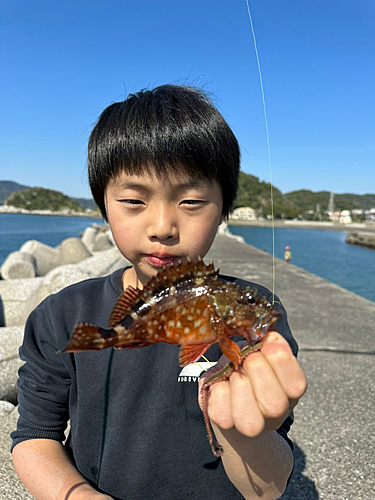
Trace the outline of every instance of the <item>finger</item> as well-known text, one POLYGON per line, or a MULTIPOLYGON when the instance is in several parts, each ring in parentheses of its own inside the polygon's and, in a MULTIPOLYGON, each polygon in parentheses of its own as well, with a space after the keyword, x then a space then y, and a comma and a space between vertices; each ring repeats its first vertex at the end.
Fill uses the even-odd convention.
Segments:
POLYGON ((243 366, 244 371, 248 376, 248 378, 251 382, 256 400, 258 406, 262 414, 265 419, 278 419, 288 414, 289 410, 289 400, 275 373, 266 358, 261 352, 257 352, 247 358, 243 366))
POLYGON ((261 353, 268 362, 275 374, 280 384, 283 388, 288 398, 292 400, 298 400, 305 392, 307 388, 307 384, 306 377, 291 349, 287 341, 282 336, 275 332, 273 332, 266 337, 262 343, 261 353))
POLYGON ((211 386, 211 390, 208 408, 208 412, 210 419, 223 429, 229 429, 233 427, 234 423, 232 415, 231 398, 231 390, 229 381, 222 381, 216 383, 211 386))
POLYGON ((246 373, 241 370, 233 373, 230 378, 232 412, 234 425, 239 432, 249 437, 254 437, 262 432, 265 423, 263 415, 257 403, 256 397, 250 380, 246 373))

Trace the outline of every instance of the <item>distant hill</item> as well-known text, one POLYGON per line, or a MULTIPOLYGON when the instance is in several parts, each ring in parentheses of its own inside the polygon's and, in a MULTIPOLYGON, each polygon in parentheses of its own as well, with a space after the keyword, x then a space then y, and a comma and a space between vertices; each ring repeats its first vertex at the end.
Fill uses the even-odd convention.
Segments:
POLYGON ((80 198, 76 198, 70 197, 70 201, 71 200, 77 203, 82 207, 85 209, 95 210, 98 207, 93 199, 80 198))
POLYGON ((20 190, 13 193, 7 199, 6 204, 19 208, 30 210, 43 210, 60 211, 66 209, 76 212, 82 212, 83 208, 77 203, 73 201, 68 197, 57 191, 40 188, 31 188, 24 190, 20 190))
POLYGON ((4 204, 4 203, 9 196, 14 192, 21 190, 29 189, 29 186, 25 186, 12 181, 0 181, 0 204, 4 204))
MULTIPOLYGON (((283 194, 274 185, 273 190, 273 211, 276 218, 284 216, 289 219, 294 218, 310 210, 315 210, 319 203, 321 212, 327 209, 330 195, 329 191, 314 192, 309 190, 298 190, 283 194)), ((247 206, 252 207, 265 217, 271 214, 271 193, 270 184, 260 180, 255 176, 240 171, 238 193, 233 207, 247 206)), ((80 205, 80 210, 87 208, 93 210, 97 208, 93 199, 75 198, 68 197, 57 191, 46 190, 38 192, 37 200, 20 196, 20 203, 25 205, 38 204, 39 209, 46 209, 55 210, 50 206, 57 206, 68 205, 68 200, 74 204, 70 206, 80 205), (56 196, 59 201, 55 204, 53 200, 56 196), (47 195, 48 191, 58 194, 47 195)), ((345 193, 343 194, 335 194, 334 203, 336 210, 351 210, 356 208, 365 210, 375 208, 375 194, 369 194, 361 195, 345 193)), ((4 204, 13 193, 21 193, 31 189, 35 192, 37 190, 43 190, 43 188, 32 188, 10 181, 0 181, 0 204, 4 204)))
MULTIPOLYGON (((327 211, 330 195, 330 191, 325 191, 315 192, 308 190, 298 190, 283 194, 274 185, 273 189, 274 215, 277 219, 283 214, 288 218, 293 218, 310 210, 315 210, 319 203, 321 212, 327 211)), ((240 171, 238 193, 234 204, 234 208, 242 206, 249 206, 262 213, 263 216, 271 215, 271 191, 270 184, 263 181, 259 181, 259 178, 252 175, 240 171)), ((375 207, 375 194, 369 194, 361 195, 345 193, 346 194, 335 194, 334 199, 334 206, 336 211, 359 209, 367 210, 375 207)))
MULTIPOLYGON (((32 187, 28 186, 22 185, 16 182, 10 181, 0 181, 0 204, 4 204, 11 194, 18 191, 30 189, 32 187)), ((78 204, 84 209, 94 210, 97 208, 95 203, 93 199, 78 198, 68 197, 69 199, 78 204)))

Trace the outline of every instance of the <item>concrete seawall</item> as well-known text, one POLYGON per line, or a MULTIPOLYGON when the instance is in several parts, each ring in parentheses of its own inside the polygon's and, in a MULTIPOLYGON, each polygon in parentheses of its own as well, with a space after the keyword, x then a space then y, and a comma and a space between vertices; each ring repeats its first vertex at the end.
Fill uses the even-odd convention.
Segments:
POLYGON ((358 245, 367 247, 375 249, 375 233, 371 232, 367 232, 361 231, 363 232, 351 232, 347 235, 346 242, 350 244, 358 245))
MULTIPOLYGON (((287 492, 283 496, 283 500, 333 500, 350 499, 373 500, 375 486, 374 461, 375 445, 372 439, 375 409, 373 394, 375 389, 375 304, 321 278, 275 258, 276 283, 275 291, 287 309, 289 323, 300 347, 299 360, 308 377, 309 388, 295 411, 295 423, 290 434, 296 445, 296 458, 295 471, 287 492)), ((272 289, 272 256, 227 235, 218 235, 205 260, 212 259, 222 273, 233 275, 262 284, 272 289)), ((10 443, 9 432, 14 428, 18 412, 8 400, 0 404, 0 497, 6 499, 29 499, 34 498, 26 492, 13 471, 9 450, 10 443)), ((18 345, 22 339, 22 325, 0 329, 4 335, 0 340, 0 364, 11 359, 18 362, 6 348, 8 336, 12 336, 18 345)), ((113 254, 107 254, 107 273, 116 265, 124 265, 113 254)), ((74 266, 84 265, 85 261, 74 266)))

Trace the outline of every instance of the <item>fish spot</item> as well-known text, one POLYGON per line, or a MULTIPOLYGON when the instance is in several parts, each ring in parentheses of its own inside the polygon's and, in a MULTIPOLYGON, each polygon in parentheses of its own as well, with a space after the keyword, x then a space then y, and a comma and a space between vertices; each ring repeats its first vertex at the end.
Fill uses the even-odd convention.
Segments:
POLYGON ((170 294, 174 294, 176 291, 177 290, 175 286, 171 286, 173 287, 170 287, 170 294))
POLYGON ((204 279, 202 278, 196 278, 195 282, 197 285, 201 285, 204 284, 204 279))
POLYGON ((187 316, 187 320, 189 321, 193 321, 194 317, 192 315, 188 315, 190 316, 187 316))
POLYGON ((196 312, 197 315, 200 315, 201 314, 201 310, 199 309, 197 309, 196 312))
POLYGON ((159 325, 158 330, 162 330, 162 325, 159 325))
POLYGON ((157 335, 156 333, 154 336, 154 339, 158 339, 159 337, 158 333, 157 335))
POLYGON ((170 338, 172 335, 171 331, 167 330, 166 333, 166 337, 170 338))
POLYGON ((190 328, 189 327, 185 327, 184 332, 184 334, 189 334, 190 332, 190 328))
POLYGON ((175 322, 174 320, 170 320, 168 323, 168 326, 172 328, 175 326, 175 322))
POLYGON ((184 307, 181 312, 182 315, 186 315, 187 313, 187 309, 184 307))
POLYGON ((176 328, 181 328, 182 326, 182 325, 181 321, 177 321, 176 326, 178 327, 176 328))
POLYGON ((156 326, 160 323, 156 320, 154 320, 153 323, 154 326, 156 326))
POLYGON ((161 320, 164 321, 168 318, 163 314, 161 316, 161 320))
POLYGON ((203 334, 205 334, 207 331, 207 327, 205 324, 203 325, 199 328, 199 332, 203 334))
POLYGON ((199 319, 194 322, 194 327, 196 328, 201 325, 201 319, 199 319))
POLYGON ((181 307, 179 304, 176 308, 176 313, 178 313, 180 311, 181 307))
POLYGON ((131 316, 133 320, 137 320, 139 316, 138 315, 137 313, 133 312, 132 311, 131 316))
POLYGON ((152 322, 150 319, 147 324, 147 326, 152 326, 152 322))
POLYGON ((148 334, 151 335, 155 332, 154 331, 151 327, 150 329, 147 329, 148 334))

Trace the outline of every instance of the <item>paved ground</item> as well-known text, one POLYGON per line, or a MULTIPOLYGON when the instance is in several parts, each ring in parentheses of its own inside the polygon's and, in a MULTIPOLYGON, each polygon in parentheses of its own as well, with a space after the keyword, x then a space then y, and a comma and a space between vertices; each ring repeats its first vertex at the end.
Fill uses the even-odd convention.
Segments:
MULTIPOLYGON (((290 434, 296 445, 296 458, 295 473, 287 491, 282 498, 286 500, 375 500, 375 419, 375 362, 375 303, 369 301, 290 264, 275 259, 276 280, 275 291, 288 311, 289 324, 300 346, 299 361, 308 376, 309 388, 295 411, 295 423, 290 434)), ((272 290, 272 257, 260 250, 219 235, 208 256, 226 274, 231 274, 263 284, 272 290)))
MULTIPOLYGON (((283 500, 373 500, 375 488, 375 426, 374 419, 375 365, 374 361, 375 347, 375 304, 290 264, 275 259, 276 281, 275 290, 288 311, 289 322, 300 347, 299 360, 308 377, 309 388, 295 412, 296 419, 291 436, 296 445, 296 459, 295 472, 288 490, 283 496, 283 500)), ((234 275, 263 284, 272 290, 272 257, 264 252, 225 236, 219 235, 207 257, 212 259, 223 273, 234 275)), ((0 499, 32 499, 21 486, 12 469, 7 449, 9 442, 8 432, 14 425, 15 415, 3 417, 0 435, 0 499)))

